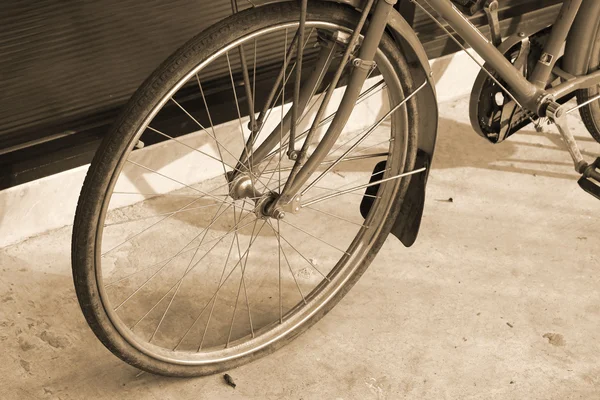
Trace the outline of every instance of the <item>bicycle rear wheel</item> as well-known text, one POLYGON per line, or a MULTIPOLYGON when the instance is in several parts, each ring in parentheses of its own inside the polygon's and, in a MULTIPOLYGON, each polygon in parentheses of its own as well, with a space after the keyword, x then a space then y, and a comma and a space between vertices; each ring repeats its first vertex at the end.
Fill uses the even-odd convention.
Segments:
MULTIPOLYGON (((580 108, 580 115, 588 131, 597 142, 600 143, 600 100, 596 100, 580 108)), ((588 70, 590 73, 600 68, 600 27, 596 35, 595 43, 590 58, 590 62, 588 70)), ((595 85, 597 86, 577 91, 577 98, 578 104, 582 104, 596 97, 600 94, 600 85, 595 85)))
MULTIPOLYGON (((205 375, 232 368, 274 351, 308 328, 336 304, 365 271, 389 233, 410 179, 402 176, 414 165, 418 128, 409 116, 416 111, 416 102, 409 100, 374 130, 370 130, 390 107, 401 103, 414 86, 406 61, 389 36, 384 35, 376 56, 377 67, 367 81, 350 120, 335 146, 305 186, 300 210, 277 220, 257 213, 258 198, 233 196, 226 174, 238 169, 239 157, 250 134, 248 124, 258 117, 266 95, 274 86, 277 96, 265 108, 267 117, 249 155, 269 133, 277 130, 289 107, 294 79, 277 84, 274 77, 283 65, 284 77, 293 76, 295 56, 287 51, 298 26, 299 7, 292 3, 280 3, 240 12, 214 25, 179 49, 140 87, 98 150, 86 178, 78 204, 73 233, 72 259, 76 293, 88 324, 103 344, 122 360, 149 372, 177 376, 205 375), (366 219, 359 212, 364 186, 373 178, 374 165, 384 163, 381 183, 366 219), (236 121, 217 124, 217 118, 227 108, 235 108, 236 121), (315 177, 319 182, 308 189, 315 177)), ((360 16, 353 10, 337 4, 310 2, 306 23, 303 71, 314 69, 325 38, 352 31, 360 16)), ((279 193, 294 162, 287 158, 283 131, 279 145, 249 171, 256 193, 279 193)), ((331 51, 332 64, 321 72, 324 80, 311 97, 298 129, 300 143, 327 86, 330 73, 340 61, 339 51, 331 51)), ((344 87, 338 87, 328 110, 334 114, 344 87)), ((322 136, 328 122, 326 118, 319 132, 322 136)))

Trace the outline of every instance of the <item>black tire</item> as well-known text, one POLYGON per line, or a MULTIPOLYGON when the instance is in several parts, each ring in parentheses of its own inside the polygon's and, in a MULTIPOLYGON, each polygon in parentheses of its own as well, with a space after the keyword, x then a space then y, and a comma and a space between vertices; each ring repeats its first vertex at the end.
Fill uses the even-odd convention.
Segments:
MULTIPOLYGON (((230 369, 269 354, 289 342, 316 322, 338 303, 364 272, 384 242, 400 209, 401 200, 406 192, 409 180, 405 178, 395 185, 396 200, 390 207, 388 216, 376 237, 372 246, 353 274, 339 291, 317 312, 291 333, 277 341, 252 353, 216 364, 204 365, 184 365, 165 362, 138 350, 121 335, 108 316, 99 293, 96 271, 98 230, 104 202, 111 181, 121 157, 130 147, 137 130, 160 99, 193 67, 227 44, 255 29, 286 21, 297 21, 299 9, 295 3, 279 3, 241 12, 216 24, 192 39, 162 64, 144 83, 132 97, 120 117, 102 143, 88 171, 78 203, 74 224, 72 242, 72 262, 74 283, 78 299, 87 322, 100 341, 113 353, 124 361, 140 369, 157 374, 175 376, 194 376, 211 374, 230 369)), ((310 2, 307 20, 323 20, 352 28, 361 16, 354 10, 340 4, 315 2, 310 2)), ((380 48, 393 63, 395 71, 400 80, 404 93, 410 93, 414 88, 407 62, 387 33, 381 43, 380 48)), ((413 125, 407 128, 407 147, 404 171, 410 171, 414 164, 418 131, 418 126, 409 118, 413 125)), ((417 112, 417 102, 412 98, 407 104, 407 116, 417 112)))
MULTIPOLYGON (((597 142, 600 143, 600 100, 598 100, 580 108, 580 115, 588 131, 597 142)), ((597 33, 589 64, 588 73, 598 70, 600 67, 600 28, 597 33)), ((600 93, 600 85, 597 86, 577 91, 577 98, 578 104, 582 104, 599 95, 600 93)))

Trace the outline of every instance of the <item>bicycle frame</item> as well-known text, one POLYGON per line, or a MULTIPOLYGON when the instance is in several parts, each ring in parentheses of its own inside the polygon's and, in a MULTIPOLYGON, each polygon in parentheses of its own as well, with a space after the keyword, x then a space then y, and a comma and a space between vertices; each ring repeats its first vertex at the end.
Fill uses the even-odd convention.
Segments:
MULTIPOLYGON (((568 35, 581 7, 585 0, 565 0, 545 46, 544 51, 529 80, 476 27, 448 0, 407 0, 419 5, 423 2, 429 4, 470 47, 485 60, 487 66, 494 70, 507 85, 517 104, 539 116, 545 116, 545 108, 549 102, 565 96, 578 89, 600 83, 600 71, 584 76, 570 76, 565 82, 546 90, 547 85, 568 35)), ((351 74, 350 80, 339 108, 331 125, 310 157, 307 153, 311 135, 316 129, 323 113, 320 109, 296 161, 289 179, 280 196, 271 204, 269 212, 286 206, 295 201, 299 201, 298 193, 311 174, 315 172, 339 136, 354 106, 367 75, 366 69, 373 65, 373 58, 386 26, 393 17, 393 7, 397 0, 379 0, 374 4, 373 0, 365 0, 362 8, 362 19, 346 47, 351 48, 358 42, 358 35, 367 16, 371 15, 368 28, 359 51, 358 57, 354 59, 355 67, 351 74)), ((400 107, 428 83, 426 81, 412 93, 408 93, 400 107)), ((263 157, 256 157, 250 164, 258 164, 263 157)), ((274 132, 270 136, 281 138, 280 133, 274 132)), ((345 63, 341 63, 336 74, 339 74, 345 63)), ((349 52, 345 51, 344 58, 348 59, 349 52)), ((357 3, 348 0, 341 3, 357 3)), ((288 155, 294 155, 291 150, 288 155)))
POLYGON ((449 0, 426 0, 436 12, 438 12, 469 46, 473 48, 486 62, 508 85, 514 95, 525 108, 537 114, 541 114, 542 99, 550 95, 557 99, 565 96, 580 88, 588 87, 600 81, 600 72, 572 79, 551 89, 545 90, 546 86, 575 19, 584 0, 565 0, 555 22, 552 26, 552 30, 545 46, 544 51, 529 80, 516 68, 505 57, 449 0))

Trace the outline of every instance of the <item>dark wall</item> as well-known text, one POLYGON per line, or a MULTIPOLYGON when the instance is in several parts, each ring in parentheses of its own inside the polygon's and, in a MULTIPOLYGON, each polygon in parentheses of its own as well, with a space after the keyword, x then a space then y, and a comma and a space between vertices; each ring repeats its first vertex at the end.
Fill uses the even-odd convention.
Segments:
MULTIPOLYGON (((88 162, 95 147, 119 109, 142 81, 171 53, 191 37, 218 20, 231 14, 230 0, 83 0, 75 1, 53 0, 4 1, 0 8, 0 144, 0 189, 88 162)), ((504 32, 515 32, 519 26, 534 21, 539 24, 551 22, 558 9, 559 0, 500 0, 504 32)), ((454 52, 458 49, 436 25, 420 12, 410 17, 431 58, 454 52)), ((478 27, 485 24, 483 14, 471 18, 478 27)), ((239 0, 240 8, 246 8, 247 2, 239 0)))
POLYGON ((44 135, 60 134, 64 130, 79 130, 87 118, 93 117, 120 106, 161 61, 192 36, 223 17, 231 14, 230 3, 226 1, 202 0, 88 0, 72 1, 56 0, 34 1, 4 1, 0 13, 0 86, 2 93, 0 100, 0 149, 14 146, 44 135))

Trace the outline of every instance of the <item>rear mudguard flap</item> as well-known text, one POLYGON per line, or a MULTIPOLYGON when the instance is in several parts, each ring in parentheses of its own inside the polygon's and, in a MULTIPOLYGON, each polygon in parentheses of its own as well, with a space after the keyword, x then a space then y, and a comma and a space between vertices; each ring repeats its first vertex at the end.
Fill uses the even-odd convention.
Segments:
POLYGON ((600 1, 594 0, 584 0, 576 17, 572 25, 566 42, 562 65, 563 70, 575 76, 583 75, 587 73, 591 55, 597 36, 597 32, 600 27, 600 1))
MULTIPOLYGON (((438 123, 438 109, 435 88, 435 83, 427 55, 415 32, 395 8, 390 14, 387 29, 402 51, 407 60, 413 79, 413 88, 409 88, 409 93, 419 87, 426 81, 429 82, 409 101, 415 101, 417 111, 410 116, 412 129, 418 129, 418 149, 416 159, 416 167, 420 165, 428 167, 426 171, 412 176, 404 198, 398 197, 392 206, 392 215, 397 215, 391 232, 406 246, 410 246, 415 242, 420 226, 424 205, 426 183, 435 147, 438 123)), ((365 0, 324 0, 346 5, 360 11, 365 0)), ((268 3, 279 2, 279 0, 255 0, 254 3, 262 5, 268 3)), ((413 166, 407 165, 408 169, 412 170, 413 166)))

